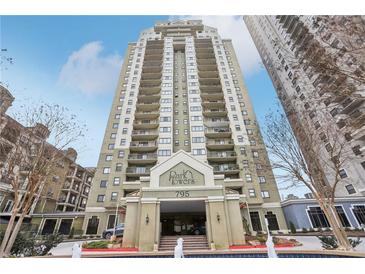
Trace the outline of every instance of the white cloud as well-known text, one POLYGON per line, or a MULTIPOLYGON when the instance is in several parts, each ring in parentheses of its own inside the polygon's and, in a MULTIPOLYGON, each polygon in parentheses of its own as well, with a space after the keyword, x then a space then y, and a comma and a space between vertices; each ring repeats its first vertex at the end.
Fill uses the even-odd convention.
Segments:
POLYGON ((102 55, 104 47, 100 41, 93 41, 82 46, 79 50, 75 51, 68 57, 67 62, 63 65, 59 75, 58 82, 64 86, 71 89, 80 91, 85 94, 99 94, 114 91, 117 84, 118 77, 122 63, 122 57, 117 53, 110 55, 102 55))
POLYGON ((261 59, 252 39, 242 18, 242 16, 173 16, 169 19, 173 20, 180 19, 201 19, 205 25, 217 28, 219 33, 222 38, 232 39, 232 42, 236 52, 242 70, 246 77, 254 74, 258 72, 262 69, 261 63, 261 59))

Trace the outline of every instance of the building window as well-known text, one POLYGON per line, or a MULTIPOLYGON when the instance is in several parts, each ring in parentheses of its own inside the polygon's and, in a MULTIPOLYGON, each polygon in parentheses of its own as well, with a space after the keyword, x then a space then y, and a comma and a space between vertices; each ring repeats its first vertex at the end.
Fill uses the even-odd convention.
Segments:
POLYGON ((193 155, 205 155, 206 153, 205 149, 193 149, 193 155))
POLYGON ((255 212, 251 211, 250 213, 250 217, 253 230, 256 231, 262 231, 262 229, 260 219, 259 212, 255 212))
POLYGON ((107 181, 105 180, 101 180, 100 183, 100 188, 106 188, 107 186, 107 181))
POLYGON ((116 201, 118 196, 118 192, 112 192, 111 195, 111 201, 116 201))
POLYGON ((309 209, 307 210, 310 220, 312 224, 312 227, 316 228, 323 227, 329 227, 329 224, 327 219, 320 207, 309 207, 309 209))
POLYGON ((13 200, 8 200, 3 210, 3 212, 11 212, 13 208, 14 203, 13 200))
POLYGON ((203 137, 192 137, 192 143, 204 143, 205 142, 205 138, 203 137))
POLYGON ((121 163, 117 163, 116 166, 116 167, 115 171, 118 172, 122 171, 122 164, 121 163))
POLYGON ((115 228, 114 227, 115 225, 116 215, 109 215, 108 218, 107 229, 115 228))
POLYGON ((266 183, 266 178, 263 176, 262 176, 257 177, 259 178, 259 182, 262 183, 266 183))
POLYGON ((99 218, 96 216, 92 216, 88 221, 87 229, 86 230, 86 234, 90 235, 93 234, 97 234, 98 227, 99 223, 99 218))
POLYGON ((242 163, 243 168, 248 168, 249 166, 248 160, 243 160, 242 163))
POLYGON ((106 155, 105 160, 106 161, 111 161, 113 157, 112 155, 106 155))
POLYGON ((118 158, 124 158, 124 151, 123 150, 119 150, 118 153, 118 158))
POLYGON ((342 206, 335 206, 337 212, 341 221, 342 225, 342 226, 347 227, 351 227, 351 226, 347 217, 342 206))
POLYGON ((105 195, 98 195, 97 198, 97 202, 104 202, 105 198, 105 195))
POLYGON ((246 182, 252 182, 252 176, 250 174, 246 174, 245 176, 246 178, 246 182))
POLYGON ((171 156, 171 150, 162 150, 162 149, 158 151, 158 156, 171 156))
POLYGON ((356 192, 356 191, 352 184, 348 184, 350 185, 346 185, 345 187, 349 195, 350 194, 355 194, 356 192))
POLYGON ((339 174, 341 179, 347 178, 348 177, 346 171, 344 169, 340 169, 342 170, 339 170, 339 174))
POLYGON ((257 151, 253 151, 253 156, 254 158, 258 158, 259 157, 259 153, 257 151))
POLYGON ((352 211, 356 219, 360 226, 365 225, 365 205, 354 205, 352 209, 352 211))
POLYGON ((109 144, 108 147, 109 151, 110 150, 114 149, 114 144, 109 144))
POLYGON ((269 192, 267 191, 261 191, 261 194, 262 198, 270 198, 269 192))
POLYGON ((248 189, 249 195, 249 197, 256 197, 255 189, 248 189))
MULTIPOLYGON (((329 227, 330 226, 328 220, 320 207, 309 207, 309 209, 307 210, 312 226, 315 228, 329 227)), ((340 218, 343 227, 349 227, 351 226, 343 210, 342 206, 335 206, 335 208, 340 218)))
POLYGON ((159 141, 160 144, 170 144, 171 142, 171 138, 160 138, 159 141))
POLYGON ((120 185, 120 177, 115 177, 113 183, 113 185, 118 186, 116 185, 120 185))
POLYGON ((120 144, 121 146, 125 146, 126 144, 126 139, 121 139, 120 144))
POLYGON ((104 167, 103 170, 103 174, 109 174, 111 170, 110 167, 104 167))
POLYGON ((265 217, 268 221, 268 227, 270 231, 273 230, 279 230, 279 226, 277 220, 275 213, 274 215, 270 210, 265 216, 265 217))
POLYGON ((170 132, 171 130, 171 128, 169 127, 160 127, 160 132, 170 132))
POLYGON ((203 126, 192 126, 191 128, 193 132, 197 132, 202 131, 204 130, 203 126))

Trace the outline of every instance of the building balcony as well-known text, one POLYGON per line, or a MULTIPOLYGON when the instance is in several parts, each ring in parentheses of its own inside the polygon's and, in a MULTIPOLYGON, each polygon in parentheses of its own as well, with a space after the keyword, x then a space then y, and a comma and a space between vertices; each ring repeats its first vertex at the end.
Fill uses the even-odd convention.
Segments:
POLYGON ((198 74, 200 79, 211 78, 218 78, 219 80, 219 75, 218 71, 200 71, 198 74))
POLYGON ((134 129, 156 129, 159 125, 159 121, 157 120, 135 120, 133 124, 134 129))
POLYGON ((348 124, 353 127, 357 129, 363 127, 365 124, 365 107, 361 107, 352 112, 349 117, 348 124))
POLYGON ((220 78, 218 77, 214 78, 200 78, 199 80, 199 84, 202 86, 219 86, 221 85, 220 78))
POLYGON ((205 119, 204 122, 205 126, 212 128, 221 127, 228 127, 229 125, 229 119, 221 117, 216 117, 209 119, 205 119))
POLYGON ((162 60, 146 60, 148 61, 144 61, 143 64, 143 68, 152 67, 161 67, 162 65, 162 60))
POLYGON ((161 80, 159 79, 152 79, 154 80, 148 79, 150 80, 141 80, 140 82, 140 86, 138 87, 143 88, 160 88, 161 82, 161 80))
POLYGON ((227 115, 227 110, 224 108, 218 109, 220 108, 209 108, 211 109, 205 108, 203 111, 203 115, 207 117, 226 117, 227 115))
POLYGON ((141 81, 156 80, 161 80, 162 74, 161 72, 154 72, 150 73, 143 73, 142 72, 141 81))
POLYGON ((152 164, 156 162, 157 162, 157 154, 155 153, 146 153, 142 154, 129 154, 128 158, 128 162, 132 164, 152 164))
POLYGON ((290 15, 286 16, 286 17, 283 23, 283 28, 288 28, 290 23, 291 23, 292 19, 296 16, 290 15))
POLYGON ((364 98, 355 98, 357 99, 350 98, 346 98, 341 104, 343 108, 342 112, 340 113, 347 114, 351 112, 361 105, 365 100, 364 98))
POLYGON ((141 102, 137 103, 137 112, 152 111, 158 112, 160 104, 158 103, 160 102, 141 102))
POLYGON ((72 199, 67 200, 65 199, 67 198, 63 197, 59 199, 57 203, 59 205, 75 206, 76 204, 76 198, 72 200, 72 199))
POLYGON ((201 96, 203 99, 204 100, 223 100, 224 98, 223 92, 221 91, 212 93, 204 91, 205 92, 201 92, 201 96))
POLYGON ((162 42, 162 44, 149 44, 147 43, 146 47, 146 51, 156 50, 160 50, 163 49, 164 46, 162 42))
POLYGON ((144 56, 144 62, 149 61, 162 61, 163 57, 163 56, 162 52, 161 54, 148 54, 144 56))
POLYGON ((145 54, 145 56, 154 55, 163 55, 163 48, 159 48, 157 49, 146 49, 145 54))
POLYGON ((239 166, 236 164, 225 164, 221 165, 212 165, 214 173, 219 174, 235 174, 239 173, 239 166))
POLYGON ((208 108, 215 107, 225 107, 225 101, 221 100, 216 100, 213 99, 209 100, 204 100, 202 103, 203 106, 208 108))
POLYGON ((234 161, 237 157, 236 153, 233 151, 209 151, 207 155, 207 159, 212 162, 229 162, 234 161))
POLYGON ((217 93, 222 92, 222 87, 219 83, 218 85, 200 85, 200 88, 201 92, 202 92, 207 93, 205 92, 212 93, 217 93))
POLYGON ((147 103, 154 102, 159 102, 160 98, 160 94, 159 93, 155 93, 157 94, 147 95, 139 94, 138 97, 138 101, 137 105, 138 103, 142 103, 149 102, 147 103))
POLYGON ((157 119, 159 116, 159 112, 157 111, 139 111, 135 112, 135 118, 138 119, 157 119))
POLYGON ((127 167, 126 172, 126 176, 131 177, 149 176, 150 174, 150 167, 127 167))
POLYGON ((231 136, 231 132, 230 128, 226 127, 219 127, 215 128, 206 128, 205 133, 206 137, 211 138, 226 138, 231 136))
POLYGON ((216 65, 216 60, 214 59, 197 59, 198 66, 199 65, 216 65))
POLYGON ((66 178, 71 179, 73 179, 77 181, 82 181, 82 177, 77 176, 73 174, 67 174, 66 178))
POLYGON ((155 141, 132 141, 130 144, 130 151, 133 152, 149 152, 157 150, 158 146, 157 142, 155 141))
POLYGON ((365 141, 365 125, 362 126, 362 127, 356 130, 351 133, 351 136, 353 139, 365 141))
POLYGON ((210 150, 224 150, 233 149, 234 147, 234 141, 231 139, 217 139, 213 140, 208 140, 206 143, 207 148, 210 150))
POLYGON ((145 74, 150 74, 161 73, 162 68, 162 64, 161 66, 143 66, 142 69, 142 77, 145 74))
POLYGON ((132 139, 133 141, 138 140, 153 140, 157 138, 158 136, 158 131, 154 130, 133 130, 132 133, 132 139))
POLYGON ((214 51, 215 50, 207 48, 209 49, 207 50, 202 50, 204 51, 198 50, 196 53, 197 60, 198 59, 216 59, 215 56, 214 51))
POLYGON ((161 87, 159 84, 158 86, 148 87, 139 87, 139 95, 155 95, 160 93, 161 87))
POLYGON ((217 65, 215 64, 198 64, 198 71, 201 72, 217 72, 218 70, 217 65))

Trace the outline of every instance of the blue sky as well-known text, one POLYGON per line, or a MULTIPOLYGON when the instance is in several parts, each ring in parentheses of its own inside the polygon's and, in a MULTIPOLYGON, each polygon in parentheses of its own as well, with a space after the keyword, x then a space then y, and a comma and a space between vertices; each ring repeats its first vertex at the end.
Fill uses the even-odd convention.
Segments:
MULTIPOLYGON (((136 41, 140 32, 144 29, 151 27, 157 21, 163 21, 176 17, 162 16, 1 16, 0 46, 7 49, 6 54, 14 59, 14 64, 3 67, 0 81, 7 84, 16 99, 10 112, 16 112, 21 104, 27 104, 41 100, 46 102, 60 104, 69 108, 89 129, 87 138, 74 146, 79 152, 78 162, 85 166, 93 166, 97 164, 98 156, 117 81, 117 77, 128 42, 136 41)), ((241 17, 235 16, 202 16, 203 22, 210 26, 217 27, 223 38, 232 38, 244 75, 245 80, 259 123, 263 125, 264 117, 270 107, 274 107, 276 100, 276 95, 270 79, 260 63, 260 58, 244 25, 241 17)), ((298 192, 291 190, 284 193, 298 192)))

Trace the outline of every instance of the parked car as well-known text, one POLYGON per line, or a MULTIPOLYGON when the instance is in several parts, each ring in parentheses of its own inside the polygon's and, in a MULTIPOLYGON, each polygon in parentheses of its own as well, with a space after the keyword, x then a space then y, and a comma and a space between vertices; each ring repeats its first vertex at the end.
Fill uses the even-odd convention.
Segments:
MULTIPOLYGON (((103 231, 102 236, 105 239, 110 239, 111 237, 114 233, 114 228, 110 228, 103 231)), ((124 230, 124 224, 118 224, 115 228, 115 235, 118 236, 123 236, 124 230)))

